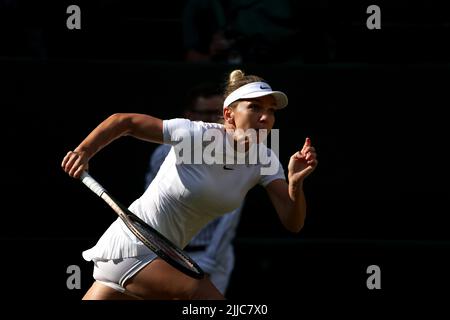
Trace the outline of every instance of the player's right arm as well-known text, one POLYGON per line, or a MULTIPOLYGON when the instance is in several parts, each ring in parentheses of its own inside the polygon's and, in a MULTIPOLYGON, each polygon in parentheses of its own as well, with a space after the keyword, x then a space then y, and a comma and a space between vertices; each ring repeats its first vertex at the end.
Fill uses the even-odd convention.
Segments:
POLYGON ((63 170, 72 177, 79 178, 82 172, 88 168, 88 161, 99 151, 117 138, 124 136, 131 136, 143 140, 158 143, 163 143, 163 120, 143 114, 123 113, 118 113, 110 116, 96 127, 81 143, 74 151, 69 151, 63 160, 62 165, 63 170))

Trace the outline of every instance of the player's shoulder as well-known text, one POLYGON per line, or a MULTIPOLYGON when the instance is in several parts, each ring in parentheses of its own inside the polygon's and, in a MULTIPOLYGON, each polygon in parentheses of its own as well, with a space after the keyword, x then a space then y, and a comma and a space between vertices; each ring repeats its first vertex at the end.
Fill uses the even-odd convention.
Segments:
POLYGON ((175 119, 165 120, 165 121, 175 127, 181 127, 195 129, 207 129, 214 128, 221 129, 224 127, 223 124, 217 123, 198 121, 194 121, 189 119, 183 118, 173 118, 175 119))
POLYGON ((196 126, 203 129, 222 129, 224 128, 223 124, 210 122, 196 121, 191 121, 191 125, 196 126))
POLYGON ((214 135, 216 134, 212 131, 219 131, 223 133, 225 131, 223 130, 224 126, 222 124, 199 121, 191 121, 190 126, 191 131, 194 135, 198 135, 202 136, 207 132, 211 133, 214 135))

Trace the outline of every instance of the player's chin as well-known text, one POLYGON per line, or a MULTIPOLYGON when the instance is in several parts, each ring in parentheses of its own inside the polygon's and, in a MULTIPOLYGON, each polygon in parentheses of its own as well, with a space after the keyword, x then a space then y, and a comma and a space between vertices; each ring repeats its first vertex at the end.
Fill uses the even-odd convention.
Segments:
POLYGON ((254 130, 256 131, 257 143, 259 143, 264 142, 267 138, 270 133, 271 129, 263 128, 258 128, 254 130))
POLYGON ((267 140, 267 137, 261 137, 258 135, 256 139, 257 144, 263 143, 264 142, 267 140))

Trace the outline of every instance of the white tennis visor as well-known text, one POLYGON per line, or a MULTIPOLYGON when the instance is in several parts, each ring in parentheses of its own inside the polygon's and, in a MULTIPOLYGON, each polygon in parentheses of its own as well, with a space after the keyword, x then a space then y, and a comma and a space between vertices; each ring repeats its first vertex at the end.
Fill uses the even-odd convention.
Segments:
POLYGON ((227 107, 234 102, 238 100, 244 99, 248 99, 260 97, 268 95, 272 95, 275 99, 276 103, 276 109, 281 109, 287 106, 288 102, 287 95, 280 91, 272 91, 272 89, 267 83, 263 82, 252 82, 240 87, 234 91, 225 99, 223 107, 227 107))

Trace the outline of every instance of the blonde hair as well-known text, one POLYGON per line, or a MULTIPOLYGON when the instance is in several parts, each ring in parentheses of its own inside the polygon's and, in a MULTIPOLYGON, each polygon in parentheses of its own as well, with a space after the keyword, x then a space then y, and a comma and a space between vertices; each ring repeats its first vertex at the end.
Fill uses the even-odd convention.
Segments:
POLYGON ((227 81, 225 90, 224 97, 225 98, 234 91, 240 87, 249 83, 255 82, 264 81, 263 79, 257 76, 253 75, 245 75, 245 74, 242 70, 236 69, 231 72, 229 76, 227 81))

